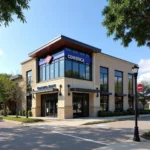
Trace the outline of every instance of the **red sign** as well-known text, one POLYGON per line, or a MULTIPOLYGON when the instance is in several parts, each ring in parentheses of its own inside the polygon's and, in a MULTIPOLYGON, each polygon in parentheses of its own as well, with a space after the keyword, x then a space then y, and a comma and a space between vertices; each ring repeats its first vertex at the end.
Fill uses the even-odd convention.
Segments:
POLYGON ((45 61, 48 65, 52 59, 52 56, 48 55, 45 60, 45 61))
POLYGON ((144 89, 144 86, 142 84, 138 84, 137 87, 137 91, 140 92, 144 89))

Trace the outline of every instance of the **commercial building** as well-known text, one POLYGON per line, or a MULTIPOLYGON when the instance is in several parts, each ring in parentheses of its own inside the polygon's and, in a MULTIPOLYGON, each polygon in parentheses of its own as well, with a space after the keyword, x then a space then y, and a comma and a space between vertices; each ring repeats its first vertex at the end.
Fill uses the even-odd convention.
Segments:
POLYGON ((106 111, 125 110, 129 108, 133 108, 133 79, 131 69, 135 64, 103 53, 102 53, 100 49, 94 47, 72 39, 64 36, 60 36, 36 50, 30 53, 29 54, 29 59, 21 63, 22 67, 22 76, 18 78, 13 78, 18 80, 22 85, 26 84, 24 91, 27 91, 22 102, 22 109, 25 109, 27 100, 28 102, 28 108, 32 110, 33 116, 46 116, 57 117, 61 119, 67 118, 80 117, 97 116, 97 112, 100 110, 106 111), (30 85, 30 91, 27 90, 28 85, 30 85))

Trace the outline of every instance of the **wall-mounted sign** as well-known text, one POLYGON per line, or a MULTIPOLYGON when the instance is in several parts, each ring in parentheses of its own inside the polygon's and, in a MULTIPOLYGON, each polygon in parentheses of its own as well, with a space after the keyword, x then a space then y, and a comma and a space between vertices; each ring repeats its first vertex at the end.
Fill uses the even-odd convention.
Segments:
POLYGON ((46 90, 56 88, 56 84, 51 85, 45 86, 37 87, 38 90, 46 90))
POLYGON ((67 55, 67 58, 70 59, 82 62, 83 64, 85 60, 83 60, 85 59, 77 56, 69 55, 67 55))

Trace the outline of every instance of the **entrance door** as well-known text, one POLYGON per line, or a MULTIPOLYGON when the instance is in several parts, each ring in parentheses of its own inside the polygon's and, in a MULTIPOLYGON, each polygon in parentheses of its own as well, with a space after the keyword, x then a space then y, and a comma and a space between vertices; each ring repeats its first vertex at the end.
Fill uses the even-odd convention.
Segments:
POLYGON ((79 117, 88 117, 89 115, 89 94, 81 93, 73 93, 73 116, 74 118, 79 117))
POLYGON ((49 94, 45 95, 42 95, 41 98, 41 116, 47 116, 56 117, 57 115, 57 108, 58 98, 58 94, 49 94))

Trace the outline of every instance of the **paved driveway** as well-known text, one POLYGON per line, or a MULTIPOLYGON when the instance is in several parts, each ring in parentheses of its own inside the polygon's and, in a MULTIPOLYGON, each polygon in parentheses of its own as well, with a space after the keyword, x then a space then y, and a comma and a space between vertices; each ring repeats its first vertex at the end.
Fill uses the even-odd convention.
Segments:
MULTIPOLYGON (((128 120, 130 121, 111 122, 111 123, 92 125, 87 126, 71 127, 65 127, 46 125, 24 126, 8 123, 0 122, 0 150, 41 150, 56 149, 67 150, 65 149, 71 150, 75 150, 86 149, 84 150, 98 149, 113 143, 123 142, 128 140, 133 137, 134 120, 128 120)), ((150 130, 150 117, 146 117, 141 119, 140 118, 139 125, 140 132, 144 132, 146 130, 150 130)))

